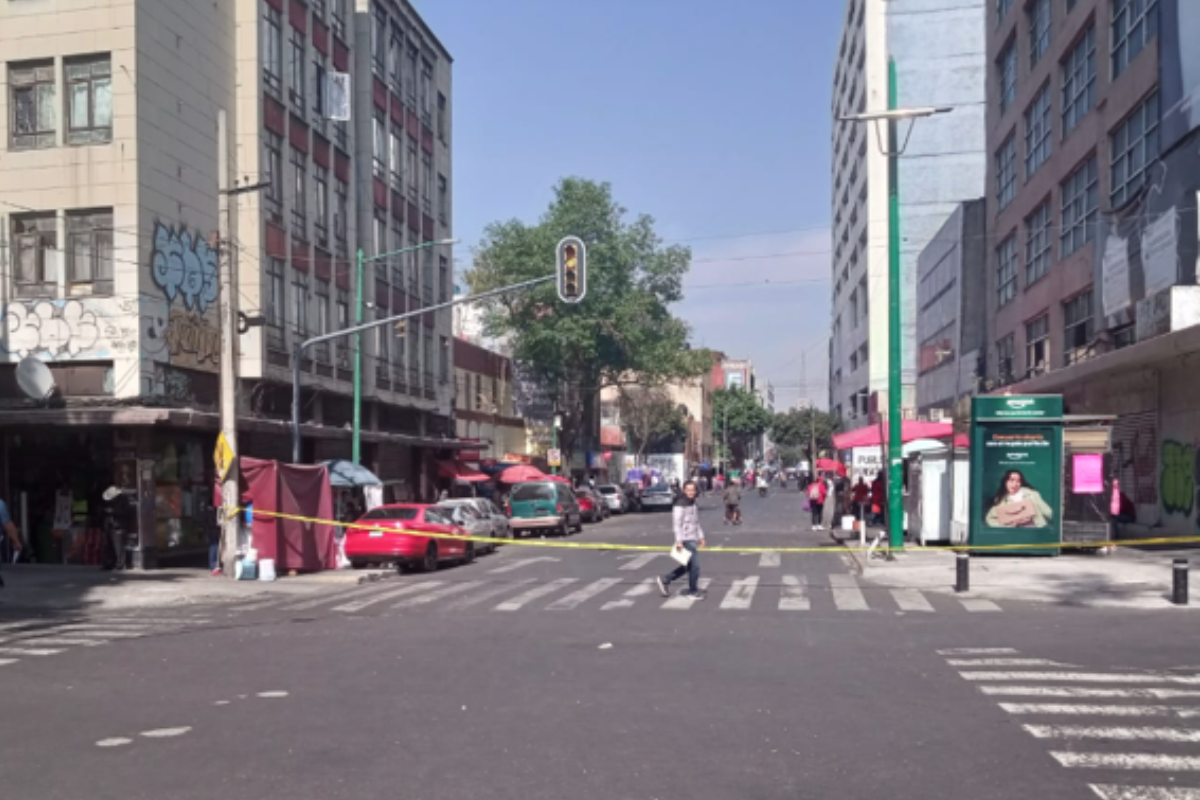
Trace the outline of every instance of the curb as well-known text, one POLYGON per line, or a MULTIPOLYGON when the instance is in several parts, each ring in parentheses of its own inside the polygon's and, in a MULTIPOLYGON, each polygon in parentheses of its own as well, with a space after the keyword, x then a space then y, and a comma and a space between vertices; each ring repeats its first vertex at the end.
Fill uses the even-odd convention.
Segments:
POLYGON ((830 530, 830 538, 841 548, 843 557, 860 577, 865 575, 867 570, 865 561, 860 556, 856 550, 845 545, 847 540, 837 537, 834 531, 830 530))

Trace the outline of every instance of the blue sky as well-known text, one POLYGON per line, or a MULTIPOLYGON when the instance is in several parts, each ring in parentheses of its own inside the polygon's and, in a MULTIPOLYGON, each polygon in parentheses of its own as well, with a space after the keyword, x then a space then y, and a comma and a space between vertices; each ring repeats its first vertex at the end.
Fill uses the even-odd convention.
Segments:
MULTIPOLYGON (((417 0, 415 5, 455 58, 453 77, 455 234, 466 245, 475 246, 488 222, 515 217, 533 223, 549 202, 549 189, 560 176, 573 175, 611 182, 617 199, 632 212, 652 214, 663 238, 692 246, 694 259, 685 300, 675 310, 693 326, 695 343, 753 359, 760 375, 777 384, 776 405, 795 403, 804 351, 809 395, 824 405, 829 298, 829 89, 844 3, 839 0, 751 0, 742 4, 702 0, 417 0)), ((460 268, 469 263, 469 249, 459 247, 460 268)))

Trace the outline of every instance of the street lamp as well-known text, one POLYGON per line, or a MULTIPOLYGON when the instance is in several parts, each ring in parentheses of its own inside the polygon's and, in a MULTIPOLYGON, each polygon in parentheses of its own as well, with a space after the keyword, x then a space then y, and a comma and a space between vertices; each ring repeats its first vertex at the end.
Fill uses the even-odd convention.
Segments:
MULTIPOLYGON (((559 446, 558 441, 558 432, 562 425, 562 415, 555 412, 552 423, 552 449, 557 451, 559 446)), ((555 465, 551 465, 551 474, 557 476, 559 473, 559 466, 555 465)), ((561 453, 559 453, 559 460, 561 465, 561 453)))
MULTIPOLYGON (((437 246, 458 244, 458 239, 443 239, 421 243, 370 257, 365 257, 363 249, 359 247, 356 254, 356 312, 355 325, 363 325, 364 298, 363 293, 364 269, 365 264, 418 250, 437 246)), ((361 457, 362 333, 355 333, 353 377, 353 415, 352 462, 359 465, 361 457)))
POLYGON ((894 550, 903 548, 902 473, 901 367, 900 314, 900 256, 898 159, 906 149, 916 120, 951 111, 949 107, 923 107, 901 108, 897 107, 897 81, 895 60, 888 59, 888 110, 840 116, 839 122, 873 122, 881 154, 888 158, 889 228, 888 263, 888 463, 888 512, 889 546, 894 550), (907 120, 909 124, 902 141, 898 135, 898 124, 907 120), (883 136, 884 127, 879 122, 886 123, 886 143, 883 136))

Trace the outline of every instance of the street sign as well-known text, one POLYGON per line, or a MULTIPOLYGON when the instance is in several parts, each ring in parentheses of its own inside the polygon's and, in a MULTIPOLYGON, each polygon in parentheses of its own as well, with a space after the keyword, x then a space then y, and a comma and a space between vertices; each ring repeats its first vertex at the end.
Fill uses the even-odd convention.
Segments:
POLYGON ((561 450, 557 449, 549 449, 547 452, 547 460, 549 465, 555 467, 562 466, 561 450))
POLYGON ((235 455, 223 432, 218 437, 213 456, 218 479, 219 481, 223 482, 231 469, 235 455))

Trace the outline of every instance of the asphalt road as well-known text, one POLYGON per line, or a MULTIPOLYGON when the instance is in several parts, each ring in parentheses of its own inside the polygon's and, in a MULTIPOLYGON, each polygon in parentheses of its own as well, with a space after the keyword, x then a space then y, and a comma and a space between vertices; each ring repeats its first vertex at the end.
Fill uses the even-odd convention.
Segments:
MULTIPOLYGON (((400 797, 406 800, 682 798, 701 800, 800 798, 1094 798, 1196 800, 1200 787, 1200 653, 1191 616, 1161 612, 1081 610, 1019 605, 972 610, 952 598, 899 595, 858 584, 837 549, 811 554, 703 556, 709 599, 695 603, 650 594, 648 580, 671 565, 665 556, 639 562, 620 551, 545 550, 510 546, 471 565, 247 608, 57 620, 42 627, 0 620, 0 796, 7 798, 287 798, 291 800, 400 797)), ((744 527, 723 527, 715 504, 702 515, 711 544, 773 547, 826 544, 828 535, 810 532, 796 491, 746 500, 744 527)), ((669 518, 662 514, 612 519, 568 540, 636 544, 669 542, 669 518)))

